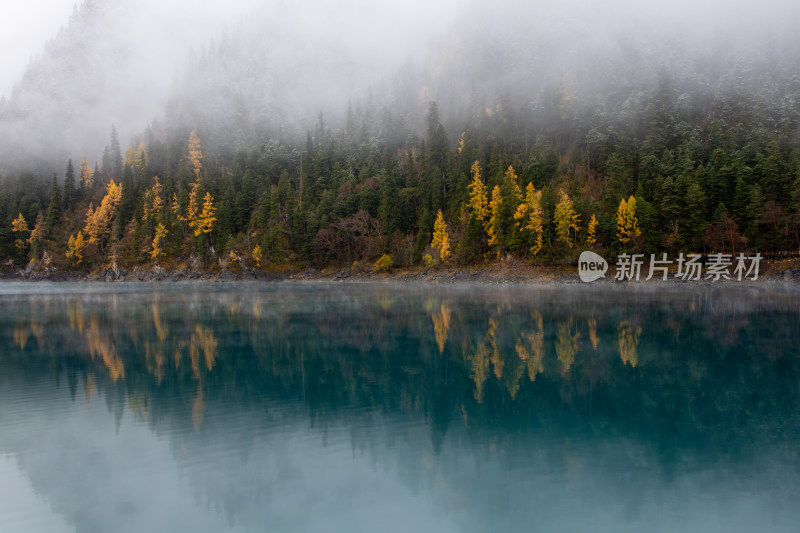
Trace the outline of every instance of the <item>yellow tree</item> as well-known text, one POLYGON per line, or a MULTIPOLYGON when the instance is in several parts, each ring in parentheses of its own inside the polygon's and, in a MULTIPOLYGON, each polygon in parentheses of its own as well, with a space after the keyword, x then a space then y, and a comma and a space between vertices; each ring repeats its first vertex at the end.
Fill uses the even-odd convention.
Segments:
POLYGON ((116 184, 112 179, 106 187, 106 193, 101 201, 101 204, 94 210, 90 204, 84 229, 88 236, 88 243, 100 246, 107 235, 110 231, 111 223, 121 200, 122 190, 122 184, 116 184))
POLYGON ((525 200, 519 205, 514 215, 514 217, 521 230, 526 230, 534 236, 535 240, 533 245, 530 249, 532 255, 535 256, 541 251, 543 244, 543 210, 541 204, 541 200, 542 190, 536 190, 532 183, 529 183, 526 188, 525 200))
POLYGON ((81 163, 80 180, 82 187, 86 189, 90 189, 94 182, 94 176, 93 171, 89 165, 87 159, 85 152, 81 163))
MULTIPOLYGON (((41 212, 39 212, 33 229, 31 232, 27 242, 32 246, 34 250, 37 250, 38 246, 41 242, 44 234, 44 218, 41 212)), ((34 252, 34 256, 37 252, 34 252)))
POLYGON ((510 165, 504 175, 504 185, 508 190, 511 201, 511 207, 517 206, 522 200, 522 191, 519 184, 519 179, 513 167, 510 165))
POLYGON ((24 217, 20 212, 17 218, 12 221, 12 232, 18 235, 15 241, 15 245, 19 250, 23 250, 28 242, 28 236, 26 235, 30 230, 24 217))
POLYGON ((85 246, 84 238, 82 232, 79 231, 77 236, 71 235, 68 241, 68 248, 66 254, 66 259, 71 263, 75 265, 79 264, 83 258, 83 250, 85 246))
POLYGON ((260 267, 263 256, 263 253, 260 245, 256 244, 251 253, 252 259, 254 260, 256 267, 260 267))
POLYGON ((162 187, 157 176, 154 179, 154 184, 146 191, 144 201, 144 215, 146 220, 156 220, 160 219, 161 212, 163 208, 162 187))
POLYGON ((502 227, 501 212, 502 203, 501 188, 496 185, 492 191, 492 198, 489 204, 490 215, 487 228, 488 240, 488 245, 497 247, 497 255, 500 256, 500 242, 499 238, 502 227))
POLYGON ((587 235, 587 242, 590 246, 594 246, 597 242, 597 228, 599 224, 595 214, 593 213, 588 224, 587 235))
POLYGON ((213 196, 208 192, 206 192, 204 197, 203 208, 197 220, 194 235, 198 236, 202 233, 210 233, 216 220, 215 213, 215 209, 213 203, 213 196))
POLYGON ((136 153, 133 146, 129 146, 125 153, 124 159, 124 163, 125 167, 134 170, 136 165, 135 166, 136 153))
MULTIPOLYGON (((200 186, 198 181, 191 184, 191 189, 189 195, 189 202, 185 219, 189 227, 195 234, 195 236, 199 235, 201 231, 198 232, 199 222, 198 216, 199 214, 199 203, 198 198, 200 186)), ((177 206, 177 197, 175 197, 173 201, 173 207, 177 206)))
POLYGON ((469 189, 469 209, 473 217, 480 223, 485 224, 489 213, 486 188, 481 178, 481 169, 477 159, 473 164, 471 170, 472 176, 472 180, 468 187, 469 189))
POLYGON ((439 209, 434 226, 434 230, 433 239, 431 245, 434 249, 438 250, 439 255, 442 262, 446 261, 450 254, 450 247, 449 238, 447 232, 447 225, 443 218, 442 211, 439 209))
POLYGON ((627 201, 623 198, 620 202, 617 213, 617 234, 619 241, 623 244, 627 243, 633 238, 641 236, 638 220, 636 216, 636 202, 635 198, 632 194, 627 201))
POLYGON ((559 201, 555 208, 554 221, 556 228, 557 240, 564 243, 571 249, 574 243, 569 234, 570 230, 579 231, 580 216, 574 209, 573 201, 562 188, 559 192, 559 201))
POLYGON ((164 238, 167 234, 167 230, 165 226, 159 222, 155 229, 155 234, 152 243, 152 250, 150 254, 151 258, 155 260, 161 254, 162 250, 162 243, 164 238))
POLYGON ((142 142, 140 142, 135 153, 134 161, 134 165, 139 175, 143 174, 147 166, 147 156, 145 144, 142 142))
POLYGON ((200 141, 195 132, 193 131, 189 135, 188 150, 189 159, 196 177, 199 179, 199 175, 202 168, 203 153, 202 154, 200 141))

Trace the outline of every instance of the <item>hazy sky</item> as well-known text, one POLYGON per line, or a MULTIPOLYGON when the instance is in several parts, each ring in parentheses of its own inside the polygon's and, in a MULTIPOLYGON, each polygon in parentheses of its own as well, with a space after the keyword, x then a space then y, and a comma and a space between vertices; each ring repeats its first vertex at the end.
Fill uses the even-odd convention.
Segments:
POLYGON ((75 4, 75 0, 25 0, 8 2, 3 8, 4 14, 0 19, 0 80, 0 96, 8 97, 14 84, 22 75, 31 57, 41 52, 46 41, 56 35, 60 27, 66 24, 75 4))

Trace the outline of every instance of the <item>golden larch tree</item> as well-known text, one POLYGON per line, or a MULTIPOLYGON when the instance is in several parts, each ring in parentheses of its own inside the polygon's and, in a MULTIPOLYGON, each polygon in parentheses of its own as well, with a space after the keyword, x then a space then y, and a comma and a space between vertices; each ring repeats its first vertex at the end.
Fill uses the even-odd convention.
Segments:
POLYGON ((497 247, 497 255, 500 256, 500 233, 502 229, 501 211, 502 203, 501 188, 496 185, 492 191, 492 198, 489 204, 490 217, 487 228, 488 240, 488 245, 497 247))
POLYGON ((588 224, 587 233, 587 243, 591 246, 596 245, 597 241, 597 228, 599 224, 595 214, 593 213, 588 224))
POLYGON ((83 251, 85 244, 83 233, 79 231, 77 236, 73 235, 70 236, 68 242, 68 248, 65 255, 67 260, 72 264, 76 265, 80 264, 83 258, 83 251))
POLYGON ((627 201, 623 198, 620 202, 617 212, 617 235, 621 244, 626 244, 633 238, 641 236, 638 220, 636 216, 636 202, 635 198, 632 194, 627 201))
POLYGON ((80 180, 82 187, 86 189, 90 189, 94 182, 94 174, 92 169, 88 163, 86 154, 84 152, 83 158, 81 163, 80 180))
POLYGON ((543 227, 544 221, 541 200, 542 190, 536 190, 533 184, 529 183, 526 188, 525 200, 519 205, 514 215, 514 217, 520 229, 527 231, 533 235, 535 240, 533 245, 530 249, 531 254, 535 256, 541 251, 543 244, 543 227))
POLYGON ((84 230, 88 236, 88 243, 100 245, 110 231, 111 223, 119 205, 122 193, 122 184, 116 184, 112 179, 106 187, 106 193, 101 201, 101 204, 95 209, 90 205, 87 215, 86 223, 84 230))
POLYGON ((155 260, 158 258, 162 251, 162 244, 163 240, 167 235, 167 229, 163 224, 159 222, 155 228, 154 237, 152 243, 152 250, 150 254, 151 258, 155 260))
POLYGON ((134 162, 134 166, 136 169, 139 175, 142 175, 147 167, 147 156, 146 147, 144 143, 141 141, 136 150, 134 162))
POLYGON ((189 195, 189 202, 185 219, 190 229, 194 232, 195 236, 199 235, 202 231, 198 231, 199 223, 199 203, 198 198, 200 186, 198 181, 191 184, 191 189, 189 195))
POLYGON ((485 224, 489 213, 486 188, 481 178, 481 169, 477 159, 473 164, 471 170, 472 176, 472 180, 468 187, 469 189, 469 201, 468 205, 471 215, 480 223, 485 224))
POLYGON ((161 212, 164 204, 162 196, 163 187, 160 183, 158 176, 154 176, 154 184, 145 192, 144 207, 144 216, 146 220, 160 220, 161 216, 161 212))
POLYGON ((17 217, 12 222, 12 232, 16 234, 15 246, 20 250, 24 249, 28 241, 28 234, 30 230, 24 217, 20 212, 17 217))
POLYGON ((37 218, 33 229, 30 234, 30 235, 27 241, 29 245, 33 245, 42 241, 44 234, 44 218, 41 211, 37 214, 37 218))
POLYGON ((251 252, 251 256, 257 268, 261 266, 261 262, 263 258, 263 252, 260 245, 256 244, 254 248, 253 248, 251 252))
POLYGON ((564 243, 571 249, 573 245, 573 239, 570 238, 569 230, 579 231, 580 215, 575 211, 573 201, 563 189, 559 189, 559 201, 555 209, 554 218, 557 240, 564 243))
POLYGON ((509 166, 505 173, 503 178, 505 187, 507 188, 510 194, 511 206, 512 208, 520 204, 523 198, 522 190, 519 184, 519 179, 513 167, 514 166, 509 166))
POLYGON ((210 233, 213 229, 214 222, 217 220, 215 216, 215 208, 213 202, 213 198, 210 192, 206 192, 204 198, 202 211, 197 219, 197 223, 194 234, 198 236, 202 233, 210 233))
POLYGON ((440 258, 443 263, 450 256, 450 248, 449 237, 447 233, 447 225, 443 217, 442 211, 439 209, 434 226, 434 232, 431 246, 438 251, 440 258))
POLYGON ((195 177, 199 179, 199 175, 202 168, 203 153, 202 154, 200 141, 194 130, 190 134, 188 144, 188 157, 195 175, 195 177))

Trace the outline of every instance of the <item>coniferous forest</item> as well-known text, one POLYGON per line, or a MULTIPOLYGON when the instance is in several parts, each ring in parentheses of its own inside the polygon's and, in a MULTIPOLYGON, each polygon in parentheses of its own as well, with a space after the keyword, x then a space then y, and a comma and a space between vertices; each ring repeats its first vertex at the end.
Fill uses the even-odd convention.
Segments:
MULTIPOLYGON (((247 49, 246 37, 230 37, 192 58, 181 90, 169 100, 163 116, 124 142, 110 122, 106 145, 86 146, 49 166, 35 159, 5 168, 0 183, 0 257, 7 267, 86 271, 118 266, 272 269, 362 266, 378 270, 416 265, 471 264, 512 256, 540 264, 573 263, 581 251, 661 253, 761 252, 796 250, 800 239, 800 54, 733 50, 711 64, 703 53, 677 48, 631 51, 590 68, 564 60, 542 77, 514 75, 526 71, 524 52, 500 59, 473 55, 465 44, 459 57, 442 53, 437 67, 398 72, 394 80, 371 88, 365 97, 343 99, 337 107, 309 110, 305 122, 292 115, 293 106, 239 103, 229 89, 259 84, 228 67, 224 78, 204 83, 200 73, 218 70, 236 50, 247 49), (501 83, 482 86, 469 76, 472 60, 512 71, 501 83)), ((17 113, 14 98, 0 104, 0 123, 17 113)), ((91 5, 75 15, 70 27, 85 24, 91 5)), ((68 30, 54 48, 71 51, 68 30)))

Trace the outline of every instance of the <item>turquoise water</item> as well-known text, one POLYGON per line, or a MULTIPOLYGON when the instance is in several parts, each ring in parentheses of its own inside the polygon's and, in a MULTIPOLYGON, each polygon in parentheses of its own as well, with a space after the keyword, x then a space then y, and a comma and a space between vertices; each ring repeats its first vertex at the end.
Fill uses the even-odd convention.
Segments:
POLYGON ((481 287, 350 284, 4 284, 0 284, 0 530, 4 532, 211 531, 464 531, 691 531, 703 532, 798 531, 800 505, 800 292, 790 287, 628 286, 481 287))

